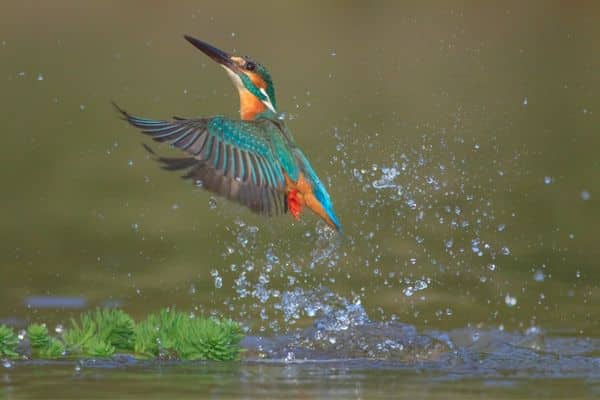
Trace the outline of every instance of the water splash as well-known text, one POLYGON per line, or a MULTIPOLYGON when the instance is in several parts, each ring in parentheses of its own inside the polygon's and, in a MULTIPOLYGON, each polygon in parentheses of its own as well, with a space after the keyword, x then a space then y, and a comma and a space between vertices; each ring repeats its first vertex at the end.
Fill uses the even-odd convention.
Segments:
POLYGON ((249 332, 274 333, 292 332, 313 325, 316 319, 335 314, 333 309, 344 310, 342 298, 349 304, 359 304, 363 311, 376 314, 379 319, 427 323, 444 318, 453 318, 461 308, 448 303, 434 308, 429 305, 448 282, 467 280, 472 290, 463 295, 465 301, 487 302, 488 315, 477 315, 478 319, 496 323, 515 309, 518 293, 520 310, 525 303, 524 288, 514 287, 510 281, 498 279, 506 264, 514 262, 517 211, 497 202, 496 190, 512 191, 512 178, 521 171, 519 152, 503 150, 494 137, 469 141, 447 129, 429 130, 414 144, 400 142, 395 146, 382 146, 378 132, 365 133, 355 124, 346 130, 334 129, 335 151, 330 160, 336 172, 329 178, 345 188, 346 197, 336 200, 343 209, 352 210, 352 215, 345 216, 346 236, 342 239, 322 223, 303 231, 302 240, 292 241, 274 238, 271 233, 240 220, 231 229, 232 239, 225 243, 222 252, 223 264, 213 266, 221 272, 223 286, 233 288, 235 296, 223 300, 229 315, 246 323, 249 332), (377 162, 369 161, 372 155, 377 162))

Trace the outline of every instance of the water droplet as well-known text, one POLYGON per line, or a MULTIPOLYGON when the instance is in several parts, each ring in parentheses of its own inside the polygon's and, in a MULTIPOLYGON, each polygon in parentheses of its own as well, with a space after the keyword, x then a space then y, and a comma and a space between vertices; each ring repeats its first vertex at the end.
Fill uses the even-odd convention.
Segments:
POLYGON ((591 197, 591 196, 589 192, 590 191, 584 190, 581 193, 581 199, 585 201, 588 201, 591 197))
POLYGON ((492 263, 491 263, 487 265, 487 268, 491 271, 495 271, 496 267, 496 265, 492 263))
POLYGON ((415 283, 415 290, 420 290, 418 291, 428 288, 428 283, 424 280, 417 280, 415 283))
MULTIPOLYGON (((399 175, 399 171, 393 167, 392 168, 382 167, 381 170, 382 174, 380 178, 372 183, 372 186, 376 189, 394 188, 398 186, 394 182, 395 178, 399 175)), ((373 164, 372 169, 375 173, 378 169, 377 165, 373 164)))
POLYGON ((522 104, 525 106, 529 105, 528 104, 528 97, 524 97, 522 104))
POLYGON ((285 359, 284 357, 284 362, 288 363, 294 361, 295 357, 295 354, 292 352, 288 352, 286 355, 285 359))
POLYGON ((502 254, 506 256, 511 254, 510 249, 506 246, 504 246, 500 249, 501 253, 502 254))
POLYGON ((131 226, 132 230, 137 231, 135 232, 139 231, 140 227, 138 223, 132 223, 131 226))
POLYGON ((134 165, 134 164, 133 160, 128 160, 128 166, 130 166, 130 167, 134 165))
POLYGON ((195 285, 193 284, 191 284, 189 289, 188 290, 188 294, 192 295, 196 294, 197 290, 195 285))
POLYGON ((539 270, 538 270, 534 273, 533 280, 537 282, 543 282, 545 279, 545 275, 543 271, 539 270))
POLYGON ((81 111, 84 111, 86 107, 84 104, 80 104, 79 108, 80 108, 81 111))
POLYGON ((517 300, 516 297, 512 297, 511 295, 507 294, 505 297, 505 304, 509 307, 513 307, 517 304, 517 300))
POLYGON ((506 226, 505 224, 499 224, 497 228, 498 231, 501 232, 505 230, 506 226))
POLYGON ((581 278, 581 271, 579 270, 577 270, 575 276, 576 274, 576 278, 581 278))
POLYGON ((305 308, 306 315, 310 317, 314 317, 319 309, 319 307, 309 303, 309 304, 306 305, 305 308))
POLYGON ((277 264, 279 263, 279 259, 274 253, 272 249, 273 248, 269 248, 266 253, 266 257, 267 261, 271 264, 277 264))
POLYGON ((545 176, 544 179, 544 184, 548 185, 553 183, 553 178, 550 176, 545 176))
POLYGON ((214 284, 217 289, 221 288, 223 283, 221 277, 216 269, 214 269, 210 271, 210 273, 214 280, 214 284))
POLYGON ((26 335, 27 335, 25 330, 23 329, 19 331, 18 335, 18 339, 21 341, 23 341, 25 339, 26 335))
POLYGON ((453 247, 453 243, 454 244, 452 239, 449 239, 444 242, 445 247, 449 249, 453 247))
POLYGON ((39 73, 37 77, 37 81, 43 81, 44 79, 44 77, 42 73, 39 73))
POLYGON ((62 334, 64 332, 64 328, 62 324, 57 324, 54 329, 57 334, 62 334))
POLYGON ((4 368, 9 369, 13 367, 13 363, 9 360, 7 359, 2 361, 2 364, 4 368))
POLYGON ((475 253, 479 253, 480 251, 479 247, 480 241, 479 239, 473 239, 471 242, 472 251, 475 253))
POLYGON ((406 287, 403 291, 403 293, 406 297, 410 297, 413 296, 414 292, 414 291, 412 286, 408 286, 410 287, 406 287))
POLYGON ((208 203, 209 208, 214 210, 215 209, 217 208, 217 201, 214 197, 210 197, 208 203))

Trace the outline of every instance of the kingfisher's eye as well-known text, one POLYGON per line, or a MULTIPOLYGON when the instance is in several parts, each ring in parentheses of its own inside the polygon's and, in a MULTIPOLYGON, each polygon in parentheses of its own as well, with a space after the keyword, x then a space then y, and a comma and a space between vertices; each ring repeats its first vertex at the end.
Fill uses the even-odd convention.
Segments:
POLYGON ((250 61, 247 61, 245 65, 245 68, 250 71, 254 71, 256 68, 256 64, 250 61))

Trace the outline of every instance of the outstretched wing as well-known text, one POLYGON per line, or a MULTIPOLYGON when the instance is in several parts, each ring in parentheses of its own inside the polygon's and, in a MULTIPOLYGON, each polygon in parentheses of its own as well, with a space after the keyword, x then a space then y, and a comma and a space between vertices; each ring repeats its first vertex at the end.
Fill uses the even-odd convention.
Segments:
POLYGON ((189 157, 173 158, 156 156, 157 160, 163 164, 163 168, 169 170, 188 170, 183 178, 192 179, 195 184, 227 198, 242 203, 255 212, 268 215, 275 215, 287 212, 287 203, 285 199, 285 180, 281 157, 276 156, 265 123, 260 121, 235 121, 220 117, 193 119, 175 118, 171 121, 153 120, 132 116, 115 105, 127 121, 158 142, 166 142, 184 151, 189 157))

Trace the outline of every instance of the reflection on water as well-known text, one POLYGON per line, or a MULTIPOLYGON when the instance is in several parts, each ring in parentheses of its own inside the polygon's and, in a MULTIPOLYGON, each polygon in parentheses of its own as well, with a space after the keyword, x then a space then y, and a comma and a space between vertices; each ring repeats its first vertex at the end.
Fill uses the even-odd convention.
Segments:
POLYGON ((530 329, 522 334, 472 328, 452 331, 419 333, 414 327, 398 323, 385 324, 364 321, 335 332, 324 328, 310 329, 292 336, 266 338, 250 337, 244 342, 249 351, 242 363, 191 363, 137 361, 127 356, 117 356, 110 360, 85 360, 74 362, 16 362, 5 364, 0 374, 3 381, 0 398, 45 397, 50 393, 57 398, 162 398, 170 393, 177 393, 178 398, 198 397, 271 398, 289 397, 354 398, 385 396, 396 398, 438 398, 451 399, 480 398, 482 392, 489 398, 521 397, 534 398, 591 398, 600 394, 600 372, 599 341, 547 336, 538 329, 530 329))
POLYGON ((87 303, 86 299, 81 297, 69 297, 47 296, 29 296, 24 300, 26 305, 28 308, 45 309, 49 308, 54 309, 82 309, 86 307, 87 303))
POLYGON ((329 300, 314 313, 319 315, 313 327, 278 336, 247 336, 242 344, 246 349, 241 362, 201 362, 141 361, 123 353, 106 360, 96 359, 69 361, 5 361, 0 372, 4 382, 3 393, 12 398, 11 392, 25 387, 27 393, 42 394, 52 384, 51 394, 61 398, 81 398, 77 388, 84 388, 87 397, 99 397, 124 396, 124 390, 118 388, 120 382, 127 380, 126 397, 154 396, 174 390, 182 397, 210 392, 211 396, 228 396, 250 398, 273 398, 294 388, 305 396, 324 396, 328 398, 369 397, 382 395, 398 397, 401 393, 408 398, 422 395, 423 389, 434 394, 449 390, 456 393, 443 398, 469 398, 455 390, 476 393, 484 389, 488 397, 538 393, 545 398, 561 398, 568 387, 573 385, 569 398, 598 394, 600 375, 600 339, 565 337, 534 327, 518 332, 472 327, 447 331, 420 331, 413 326, 397 322, 375 322, 370 320, 360 303, 348 302, 325 290, 314 293, 294 295, 311 302, 300 301, 293 304, 320 304, 324 299, 329 300), (100 389, 98 382, 111 383, 100 389), (67 385, 55 385, 66 380, 67 385))
POLYGON ((375 365, 379 368, 402 369, 414 368, 442 372, 451 376, 501 378, 506 377, 600 379, 600 339, 560 337, 551 332, 547 333, 537 327, 530 327, 522 333, 471 327, 444 332, 440 331, 430 331, 420 332, 413 326, 397 322, 378 322, 370 321, 360 304, 343 304, 339 308, 330 310, 310 328, 286 336, 270 337, 247 337, 243 342, 248 351, 245 360, 297 363, 335 361, 347 367, 364 368, 375 365))

